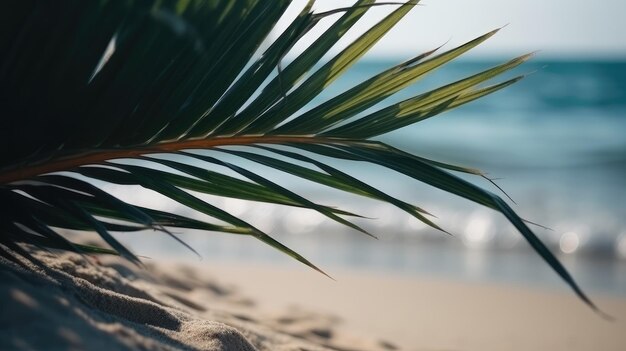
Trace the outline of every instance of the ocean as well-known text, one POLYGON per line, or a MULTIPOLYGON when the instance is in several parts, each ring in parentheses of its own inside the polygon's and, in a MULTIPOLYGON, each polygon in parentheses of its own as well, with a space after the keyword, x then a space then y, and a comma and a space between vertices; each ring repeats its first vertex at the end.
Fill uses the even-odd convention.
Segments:
MULTIPOLYGON (((516 202, 512 206, 523 218, 549 228, 531 227, 558 256, 586 291, 626 296, 626 61, 532 60, 506 76, 530 73, 525 79, 509 88, 467 105, 378 138, 395 146, 420 156, 484 170, 516 202)), ((502 216, 481 206, 454 197, 379 168, 345 162, 333 162, 338 166, 394 195, 418 205, 437 216, 436 222, 454 236, 434 231, 398 209, 373 201, 340 194, 262 167, 252 168, 299 193, 327 205, 336 205, 372 218, 356 220, 380 238, 375 240, 335 223, 314 212, 205 196, 210 201, 258 226, 331 273, 333 266, 471 281, 531 286, 543 289, 567 289, 557 276, 529 247, 524 240, 502 216)), ((208 259, 271 262, 286 265, 297 263, 252 238, 215 233, 190 232, 180 235, 208 259)), ((372 109, 404 99, 483 70, 504 61, 477 60, 452 62, 372 109)), ((145 240, 146 233, 117 236, 141 255, 193 259, 193 255, 166 237, 161 240, 145 240)), ((369 60, 357 64, 315 100, 322 101, 337 94, 398 62, 369 60)), ((150 192, 134 198, 133 202, 171 206, 150 192)), ((491 184, 480 178, 462 177, 498 193, 491 184)))

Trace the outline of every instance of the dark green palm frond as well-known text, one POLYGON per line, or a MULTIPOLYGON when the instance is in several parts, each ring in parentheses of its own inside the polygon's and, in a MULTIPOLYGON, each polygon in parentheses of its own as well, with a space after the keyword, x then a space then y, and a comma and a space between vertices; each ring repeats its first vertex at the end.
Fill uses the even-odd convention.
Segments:
POLYGON ((270 41, 269 35, 290 4, 287 0, 54 1, 27 0, 7 2, 0 13, 0 94, 2 101, 2 127, 0 131, 0 202, 11 205, 0 215, 0 245, 25 254, 16 243, 87 252, 117 253, 139 264, 139 259, 109 233, 152 229, 170 234, 170 228, 185 228, 252 236, 314 268, 310 262, 251 224, 194 195, 190 191, 213 195, 311 209, 343 225, 365 232, 350 220, 358 215, 314 202, 231 160, 244 159, 341 191, 390 203, 430 226, 439 229, 425 210, 396 198, 324 162, 314 155, 376 164, 503 213, 531 245, 586 303, 595 308, 556 258, 501 198, 454 175, 452 171, 483 175, 478 171, 427 159, 400 150, 371 138, 413 124, 497 91, 519 80, 521 76, 484 86, 490 80, 528 60, 529 54, 406 100, 367 113, 394 94, 490 38, 496 30, 443 53, 426 52, 382 72, 336 96, 309 108, 310 102, 356 62, 417 4, 417 0, 395 4, 392 12, 324 63, 321 59, 376 3, 372 0, 358 0, 352 7, 314 14, 311 0, 283 31, 270 41), (93 184, 142 185, 214 220, 201 220, 129 204, 93 184), (57 232, 60 228, 96 231, 111 248, 99 248, 71 243, 57 232), (333 23, 301 53, 291 50, 322 18, 339 13, 333 23), (289 52, 296 57, 284 68, 281 62, 289 52), (225 168, 239 175, 233 176, 214 170, 225 168), (214 150, 211 156, 196 150, 214 150), (271 42, 261 53, 260 49, 265 41, 271 42))

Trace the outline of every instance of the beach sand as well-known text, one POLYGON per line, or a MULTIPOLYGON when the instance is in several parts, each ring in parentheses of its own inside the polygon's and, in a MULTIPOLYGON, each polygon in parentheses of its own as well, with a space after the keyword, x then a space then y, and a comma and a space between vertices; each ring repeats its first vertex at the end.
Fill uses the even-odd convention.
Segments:
POLYGON ((75 254, 38 251, 34 256, 44 264, 39 268, 24 260, 16 262, 0 257, 0 295, 2 310, 0 321, 0 350, 364 350, 625 350, 626 343, 626 299, 594 296, 601 308, 616 317, 617 321, 609 322, 599 317, 569 292, 554 292, 516 287, 489 285, 351 271, 333 270, 334 281, 297 266, 276 266, 205 261, 193 264, 151 259, 142 269, 118 258, 108 256, 86 257, 75 254))

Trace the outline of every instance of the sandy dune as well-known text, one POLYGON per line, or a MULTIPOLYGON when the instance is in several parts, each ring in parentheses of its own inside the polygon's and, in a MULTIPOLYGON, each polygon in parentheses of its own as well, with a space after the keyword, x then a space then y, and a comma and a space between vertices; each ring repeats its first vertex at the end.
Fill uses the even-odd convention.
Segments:
POLYGON ((78 255, 38 252, 34 255, 43 263, 39 268, 24 260, 15 262, 0 256, 0 298, 2 309, 0 320, 0 350, 136 350, 363 350, 380 351, 401 349, 416 350, 623 350, 626 345, 626 299, 597 298, 602 308, 616 316, 618 321, 611 323, 601 319, 568 293, 552 293, 515 288, 478 285, 341 271, 335 272, 336 282, 300 268, 217 263, 209 262, 193 265, 162 261, 140 269, 114 257, 87 258, 78 255))
POLYGON ((116 258, 87 259, 75 254, 62 254, 57 256, 40 251, 34 256, 42 262, 42 267, 36 267, 26 261, 15 263, 0 256, 0 300, 2 304, 2 314, 0 320, 0 350, 136 350, 323 350, 388 350, 390 345, 337 335, 333 328, 339 322, 334 317, 290 310, 283 313, 262 314, 255 306, 254 300, 239 294, 235 288, 219 284, 213 279, 196 269, 177 265, 149 266, 144 271, 116 258))

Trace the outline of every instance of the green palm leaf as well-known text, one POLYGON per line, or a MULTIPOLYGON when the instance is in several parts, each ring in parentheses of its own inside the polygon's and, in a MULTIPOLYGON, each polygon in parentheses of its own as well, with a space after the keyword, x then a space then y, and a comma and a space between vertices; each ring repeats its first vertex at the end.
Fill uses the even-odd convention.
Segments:
POLYGON ((369 109, 491 37, 496 30, 436 56, 432 50, 386 70, 340 94, 305 111, 313 99, 355 63, 418 3, 410 0, 396 5, 392 12, 324 64, 322 58, 376 3, 372 0, 358 0, 352 7, 314 14, 311 0, 282 32, 260 53, 260 49, 291 2, 286 0, 54 1, 30 1, 5 3, 0 14, 0 93, 3 113, 0 137, 0 201, 11 206, 0 215, 0 254, 9 255, 2 247, 27 255, 16 243, 86 252, 115 253, 139 264, 139 259, 112 236, 111 231, 127 232, 152 229, 172 235, 167 228, 185 228, 252 236, 319 271, 312 263, 251 224, 191 194, 189 191, 314 210, 343 225, 366 232, 348 219, 356 214, 314 202, 232 160, 245 159, 341 191, 390 203, 434 228, 440 229, 425 210, 396 198, 306 153, 379 165, 503 213, 544 260, 567 282, 581 299, 596 309, 557 259, 501 198, 453 175, 450 171, 482 175, 479 171, 433 161, 370 139, 425 119, 495 92, 519 80, 521 76, 485 86, 481 85, 526 61, 528 54, 485 71, 400 102, 363 114, 369 109), (93 184, 142 185, 214 219, 215 223, 129 204, 93 184), (282 68, 282 59, 322 18, 337 13, 342 15, 289 64, 282 68), (101 248, 71 243, 58 233, 59 228, 96 231, 111 248, 101 248), (223 166, 240 175, 236 178, 215 170, 223 166), (197 150, 215 150, 210 156, 197 150))

